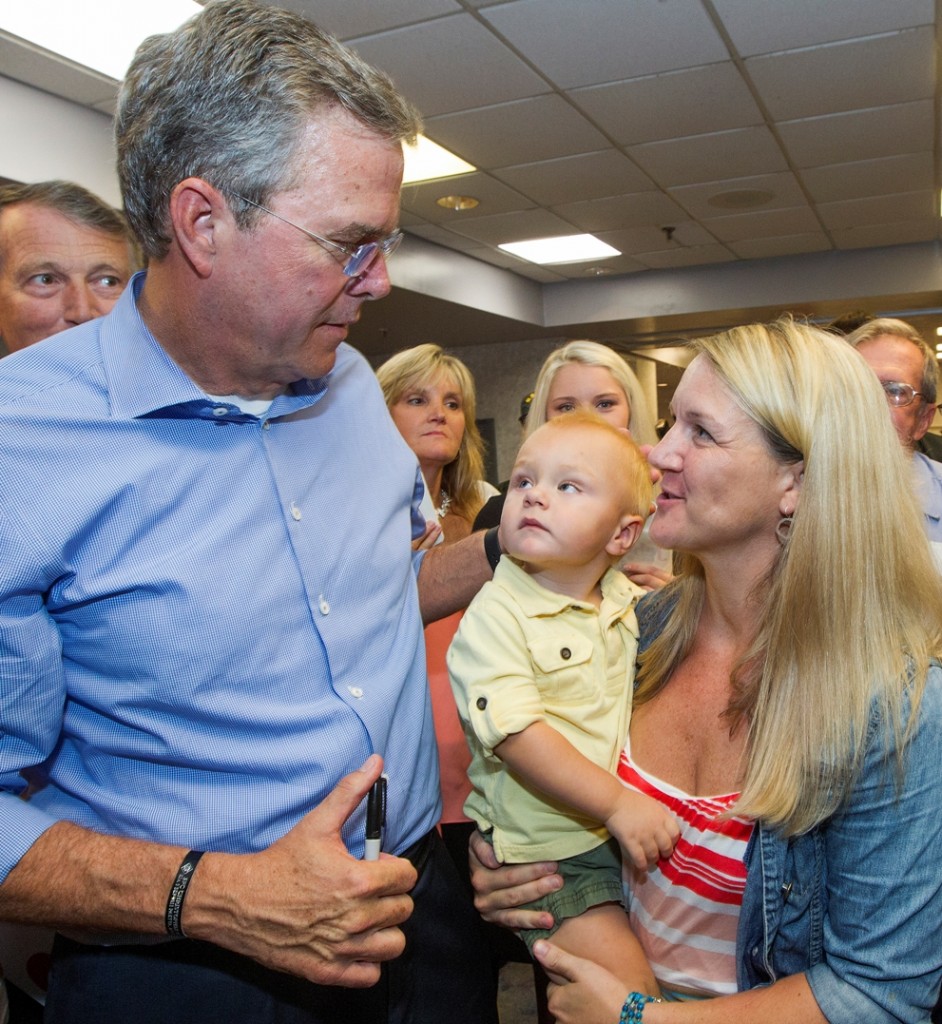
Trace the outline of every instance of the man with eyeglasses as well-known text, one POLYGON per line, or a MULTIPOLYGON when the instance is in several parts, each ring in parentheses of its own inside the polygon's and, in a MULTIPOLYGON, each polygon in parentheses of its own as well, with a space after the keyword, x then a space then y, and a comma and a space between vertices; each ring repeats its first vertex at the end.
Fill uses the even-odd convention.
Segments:
POLYGON ((866 322, 846 337, 878 376, 885 392, 892 420, 904 450, 911 457, 916 486, 924 511, 928 536, 933 545, 942 542, 942 465, 916 450, 916 445, 928 431, 935 417, 938 385, 938 368, 935 354, 915 329, 904 321, 892 318, 876 318, 866 322))
POLYGON ((414 556, 410 540, 423 529, 419 467, 390 419, 371 367, 344 341, 362 306, 390 291, 386 262, 397 246, 403 140, 416 134, 417 115, 386 78, 297 14, 243 0, 213 0, 183 28, 142 44, 122 88, 116 120, 119 173, 128 217, 150 262, 109 314, 0 362, 0 551, 0 918, 58 928, 45 1020, 54 1024, 164 1024, 170 1020, 259 1024, 488 1024, 495 1020, 493 984, 474 913, 434 827, 441 812, 421 624, 465 605, 501 555, 496 533, 414 556), (387 778, 386 817, 366 815, 367 795, 383 771, 387 778))

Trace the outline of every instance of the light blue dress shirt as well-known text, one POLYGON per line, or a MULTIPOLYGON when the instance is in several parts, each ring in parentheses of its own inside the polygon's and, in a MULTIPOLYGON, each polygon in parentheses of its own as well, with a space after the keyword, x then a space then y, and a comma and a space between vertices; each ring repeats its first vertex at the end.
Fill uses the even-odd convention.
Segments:
POLYGON ((916 482, 916 491, 924 513, 929 540, 934 543, 942 542, 942 464, 929 458, 920 452, 914 452, 912 458, 913 471, 916 482))
MULTIPOLYGON (((389 417, 374 375, 360 355, 344 344, 327 379, 299 382, 260 418, 208 398, 167 356, 141 321, 135 302, 144 278, 138 274, 110 315, 15 353, 0 368, 0 879, 52 823, 64 818, 96 830, 216 851, 258 851, 282 835, 373 751, 386 758, 389 817, 385 849, 398 853, 431 829, 439 817, 438 771, 411 541, 423 522, 417 511, 422 488, 416 462, 389 417), (20 771, 39 765, 30 775, 42 786, 28 802, 19 799, 20 771)), ((363 807, 342 832, 351 854, 363 853, 363 807)))

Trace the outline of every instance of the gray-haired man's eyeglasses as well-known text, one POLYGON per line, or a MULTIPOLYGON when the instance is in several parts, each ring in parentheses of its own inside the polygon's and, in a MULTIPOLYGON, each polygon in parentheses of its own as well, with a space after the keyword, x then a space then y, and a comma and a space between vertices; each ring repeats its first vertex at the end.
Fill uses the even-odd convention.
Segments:
POLYGON ((923 399, 924 396, 907 383, 894 381, 882 381, 882 386, 888 401, 891 406, 899 408, 909 406, 918 397, 923 399))
POLYGON ((274 212, 258 203, 230 190, 226 190, 232 196, 297 229, 329 251, 346 257, 342 270, 344 275, 352 278, 364 274, 380 252, 386 260, 395 253, 403 238, 402 232, 398 229, 387 237, 377 241, 364 243, 353 248, 334 242, 315 233, 274 212))

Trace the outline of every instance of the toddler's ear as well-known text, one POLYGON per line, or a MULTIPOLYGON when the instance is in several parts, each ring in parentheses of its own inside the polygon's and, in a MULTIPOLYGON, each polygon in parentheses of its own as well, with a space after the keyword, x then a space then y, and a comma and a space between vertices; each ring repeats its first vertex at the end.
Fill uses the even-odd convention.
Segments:
POLYGON ((634 545, 641 533, 644 523, 644 519, 636 515, 625 514, 621 519, 615 532, 606 547, 606 552, 614 558, 620 558, 634 545))

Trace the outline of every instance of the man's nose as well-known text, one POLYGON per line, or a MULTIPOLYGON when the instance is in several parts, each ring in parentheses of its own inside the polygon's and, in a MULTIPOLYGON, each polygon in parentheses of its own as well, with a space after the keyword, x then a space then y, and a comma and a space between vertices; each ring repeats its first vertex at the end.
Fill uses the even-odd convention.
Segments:
POLYGON ((98 303, 98 298, 87 284, 83 282, 70 282, 66 287, 63 293, 63 319, 71 325, 81 324, 101 315, 108 311, 108 306, 98 303))

